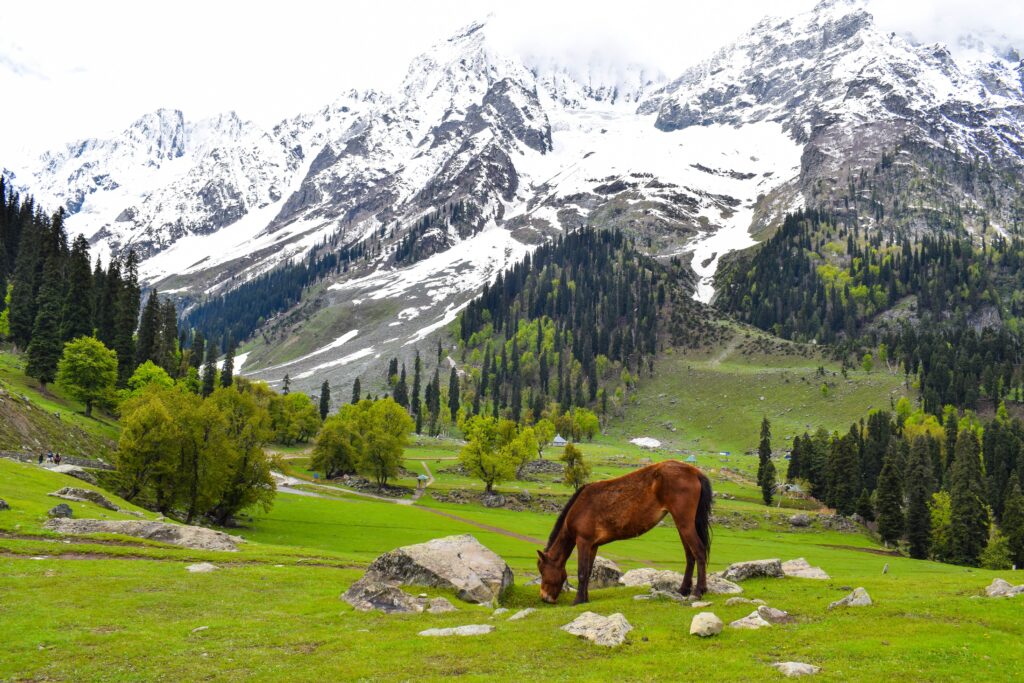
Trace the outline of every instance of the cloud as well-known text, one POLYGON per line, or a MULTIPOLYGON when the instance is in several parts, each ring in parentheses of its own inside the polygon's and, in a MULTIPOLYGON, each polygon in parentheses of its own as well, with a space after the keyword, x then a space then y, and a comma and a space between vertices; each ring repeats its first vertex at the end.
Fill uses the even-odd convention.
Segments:
POLYGON ((895 2, 888 0, 872 0, 870 8, 880 28, 910 37, 916 43, 944 43, 954 52, 969 48, 973 42, 970 38, 980 39, 996 47, 1003 49, 1024 47, 1024 3, 987 0, 930 0, 926 2, 895 2))

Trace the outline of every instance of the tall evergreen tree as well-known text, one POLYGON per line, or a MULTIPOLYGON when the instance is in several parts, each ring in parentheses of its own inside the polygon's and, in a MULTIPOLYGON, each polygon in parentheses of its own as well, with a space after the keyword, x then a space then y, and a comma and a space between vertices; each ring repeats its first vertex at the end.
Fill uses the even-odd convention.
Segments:
POLYGON ((767 417, 763 417, 760 432, 760 441, 758 449, 759 461, 758 465, 757 478, 765 505, 771 506, 774 491, 776 470, 771 458, 772 452, 770 440, 771 439, 770 424, 767 417))
POLYGON ((1012 563, 1019 568, 1024 568, 1024 496, 1017 473, 1013 472, 1009 480, 1005 501, 1002 522, 1002 529, 1007 538, 1012 563))
POLYGON ((399 379, 394 388, 394 400, 400 405, 408 410, 409 406, 408 384, 406 378, 406 369, 404 363, 402 363, 399 379))
POLYGON ((422 364, 419 351, 417 348, 414 364, 413 390, 409 406, 412 414, 417 417, 417 434, 421 431, 419 426, 423 424, 420 418, 420 414, 422 410, 421 401, 421 384, 422 364))
POLYGON ((178 352, 179 336, 176 305, 171 298, 165 298, 160 307, 160 330, 158 347, 159 363, 173 378, 177 378, 181 373, 180 361, 178 352))
POLYGON ((122 283, 115 302, 113 350, 117 353, 119 364, 119 385, 124 386, 136 367, 135 358, 135 341, 134 336, 138 323, 141 293, 138 282, 138 260, 134 250, 130 250, 124 259, 121 269, 122 283))
POLYGON ((458 374, 456 368, 452 367, 450 372, 449 381, 448 405, 452 420, 456 421, 460 406, 460 390, 458 374))
POLYGON ((988 540, 989 532, 989 519, 984 500, 985 488, 982 479, 980 463, 980 445, 974 431, 969 428, 958 433, 950 476, 950 490, 951 516, 950 535, 953 563, 976 566, 988 540))
POLYGON ((197 331, 193 340, 190 357, 190 365, 198 370, 202 365, 205 355, 206 339, 201 331, 197 331))
POLYGON ((804 476, 801 470, 803 455, 803 441, 799 435, 794 438, 786 474, 786 482, 792 482, 804 476))
POLYGON ((43 279, 37 299, 37 315, 32 331, 32 337, 27 350, 26 374, 39 380, 40 384, 44 386, 54 380, 63 347, 60 333, 63 281, 59 257, 55 255, 48 258, 43 273, 43 279))
POLYGON ((290 395, 290 390, 291 382, 290 377, 288 373, 283 377, 282 384, 282 395, 290 395))
POLYGON ((63 307, 61 333, 62 340, 66 342, 82 336, 91 336, 93 332, 93 296, 91 266, 88 242, 84 236, 80 235, 75 238, 68 260, 66 277, 67 281, 66 293, 63 307))
POLYGON ((233 384, 234 376, 234 364, 235 346, 233 340, 229 339, 222 368, 220 385, 227 388, 233 384))
POLYGON ((896 543, 902 535, 905 525, 905 520, 902 508, 902 495, 900 474, 897 462, 897 448, 890 447, 885 454, 881 470, 877 480, 876 513, 879 534, 886 543, 896 543))
POLYGON ((850 515, 855 513, 857 498, 862 488, 860 480, 861 469, 856 435, 852 431, 832 441, 828 456, 828 487, 826 500, 843 515, 850 515))
POLYGON ((26 350, 31 340, 37 312, 36 304, 37 274, 39 262, 39 241, 38 232, 33 223, 29 222, 22 227, 19 249, 16 257, 12 279, 12 289, 9 316, 10 336, 16 346, 26 350))
POLYGON ((352 404, 357 404, 361 399, 361 391, 360 380, 357 376, 353 383, 351 401, 352 404))
POLYGON ((872 503, 870 494, 868 492, 867 488, 862 488, 860 496, 858 498, 856 506, 856 514, 860 515, 865 521, 875 521, 875 512, 872 503))
POLYGON ((931 513, 929 507, 932 492, 931 449, 928 438, 918 436, 912 444, 905 480, 907 501, 906 532, 911 557, 918 559, 926 559, 929 554, 931 542, 931 513))
POLYGON ((202 396, 206 397, 212 394, 216 386, 216 377, 217 371, 216 367, 217 353, 214 344, 211 343, 206 345, 206 356, 202 376, 202 396))
POLYGON ((321 386, 319 401, 319 409, 321 420, 325 420, 330 412, 330 407, 331 393, 329 381, 325 379, 321 386))
POLYGON ((160 305, 158 292, 154 289, 150 294, 143 308, 136 341, 136 364, 141 365, 147 361, 151 361, 162 366, 160 355, 158 350, 160 339, 160 305))

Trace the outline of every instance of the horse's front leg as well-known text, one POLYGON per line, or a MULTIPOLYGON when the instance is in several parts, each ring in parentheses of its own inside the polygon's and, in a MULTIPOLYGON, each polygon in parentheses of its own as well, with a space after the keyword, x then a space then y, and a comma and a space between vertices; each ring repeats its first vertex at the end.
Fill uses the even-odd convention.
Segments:
POLYGON ((591 543, 580 540, 577 540, 578 577, 577 594, 573 604, 581 604, 589 601, 589 585, 590 577, 593 567, 595 549, 591 543))

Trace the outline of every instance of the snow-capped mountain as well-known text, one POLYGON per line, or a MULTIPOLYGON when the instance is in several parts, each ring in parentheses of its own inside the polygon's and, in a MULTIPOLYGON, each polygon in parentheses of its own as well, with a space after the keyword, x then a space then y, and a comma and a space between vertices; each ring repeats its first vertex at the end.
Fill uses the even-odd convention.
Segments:
MULTIPOLYGON (((473 23, 415 58, 394 92, 348 92, 320 110, 295 116, 266 131, 231 114, 191 123, 180 112, 162 110, 146 116, 112 139, 80 141, 16 170, 15 181, 33 192, 43 206, 67 205, 69 228, 88 235, 102 252, 134 247, 146 257, 140 271, 149 284, 180 294, 186 306, 311 252, 365 245, 367 257, 305 297, 298 310, 268 322, 248 348, 243 373, 276 381, 286 373, 303 384, 344 382, 381 365, 380 357, 406 352, 445 326, 484 283, 544 239, 584 224, 624 229, 656 256, 685 256, 697 275, 696 297, 710 302, 718 263, 726 253, 749 246, 784 213, 799 206, 835 203, 849 180, 895 152, 917 178, 968 159, 998 170, 1020 169, 1024 150, 1024 69, 1017 54, 978 43, 954 55, 942 45, 920 45, 878 29, 861 0, 826 0, 809 12, 789 19, 766 19, 715 55, 670 82, 654 67, 593 60, 574 65, 497 48, 485 23, 473 23)), ((1013 209, 1009 187, 983 187, 952 173, 910 198, 925 207, 938 196, 975 206, 974 220, 1007 226, 1013 209)))

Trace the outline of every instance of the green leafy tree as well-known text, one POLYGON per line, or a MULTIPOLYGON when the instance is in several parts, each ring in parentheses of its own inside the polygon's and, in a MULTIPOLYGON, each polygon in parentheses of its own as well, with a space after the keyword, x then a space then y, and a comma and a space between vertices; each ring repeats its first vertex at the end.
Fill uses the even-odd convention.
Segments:
POLYGON ((533 428, 538 444, 538 449, 537 454, 538 458, 543 457, 543 448, 547 446, 555 436, 555 426, 553 422, 545 417, 536 422, 533 428))
POLYGON ((464 431, 467 441, 460 453, 460 461, 469 474, 481 480, 485 485, 485 492, 489 494, 493 492, 494 485, 513 478, 522 460, 524 449, 513 445, 516 437, 516 424, 510 420, 481 416, 474 416, 465 422, 464 431))
POLYGON ((757 475, 758 484, 761 489, 763 501, 766 505, 771 506, 775 487, 776 470, 771 458, 772 452, 770 440, 771 439, 770 424, 766 416, 761 422, 760 439, 758 453, 759 457, 757 475))
POLYGON ((85 404, 85 415, 90 418, 94 404, 107 399, 113 391, 117 378, 117 358, 115 352, 107 348, 98 340, 92 337, 80 337, 65 344, 63 353, 58 365, 56 377, 58 384, 71 396, 85 404))
POLYGON ((121 432, 116 453, 117 471, 122 495, 126 500, 134 501, 157 481, 171 481, 176 468, 175 451, 175 425, 169 408, 163 399, 163 392, 157 387, 130 400, 122 407, 121 432))
POLYGON ((125 398, 139 395, 149 386, 154 385, 166 388, 174 387, 174 381, 164 369, 152 361, 146 361, 137 367, 127 382, 127 388, 124 394, 125 398))
POLYGON ((933 494, 930 506, 931 520, 931 555, 933 559, 943 562, 950 562, 953 556, 953 551, 951 533, 951 507, 950 494, 945 491, 940 491, 933 494))
POLYGON ((386 485, 388 479, 396 476, 402 464, 403 453, 415 425, 407 412, 391 398, 372 402, 368 410, 364 425, 363 441, 364 447, 357 463, 357 471, 374 479, 379 487, 386 485))
POLYGON ((905 527, 905 519, 902 508, 902 495, 900 475, 895 455, 897 450, 891 447, 886 454, 878 481, 876 508, 879 535, 887 543, 896 543, 902 535, 905 527))
POLYGON ((984 568, 994 570, 1002 570, 1012 568, 1013 564, 1007 538, 1000 531, 995 525, 992 525, 987 543, 983 551, 980 556, 980 565, 984 568))
POLYGON ((954 461, 951 469, 950 482, 951 523, 950 534, 952 549, 952 560, 958 564, 977 566, 981 554, 987 543, 989 532, 989 519, 984 497, 985 491, 982 479, 979 453, 980 446, 974 429, 965 429, 958 434, 955 449, 954 461))
POLYGON ((315 471, 323 472, 325 477, 329 479, 345 474, 356 473, 356 465, 360 460, 364 448, 361 423, 361 416, 364 411, 358 404, 349 404, 342 407, 337 414, 329 416, 322 425, 314 443, 310 467, 315 471))
POLYGON ((566 445, 560 459, 564 464, 564 469, 563 482, 577 490, 587 483, 591 473, 591 467, 585 460, 582 452, 571 443, 566 445))
POLYGON ((222 388, 215 391, 208 400, 218 409, 224 419, 230 447, 225 453, 223 484, 209 513, 215 522, 224 525, 242 510, 257 506, 267 511, 271 508, 275 493, 275 488, 270 468, 270 461, 263 449, 272 435, 269 413, 257 400, 252 391, 243 391, 232 388, 222 388))
POLYGON ((593 437, 600 431, 600 424, 599 419, 595 413, 585 408, 576 408, 573 412, 573 432, 577 439, 584 438, 588 441, 592 441, 593 437))

